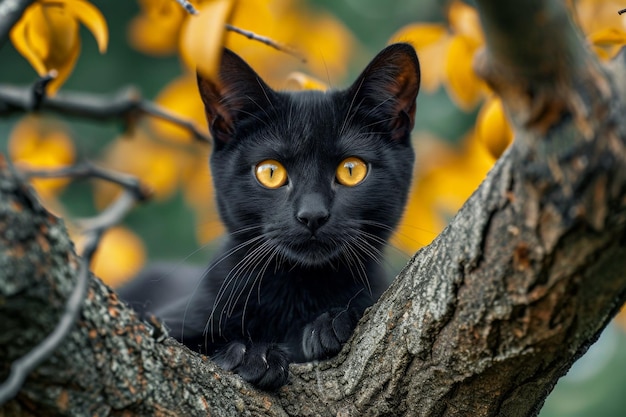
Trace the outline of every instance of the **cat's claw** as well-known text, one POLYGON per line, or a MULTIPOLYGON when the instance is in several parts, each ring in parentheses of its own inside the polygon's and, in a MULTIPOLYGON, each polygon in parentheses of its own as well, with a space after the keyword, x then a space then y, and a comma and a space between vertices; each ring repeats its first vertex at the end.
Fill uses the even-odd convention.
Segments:
POLYGON ((287 383, 288 379, 288 371, 289 361, 287 353, 277 345, 267 343, 245 344, 238 342, 232 342, 223 350, 216 355, 214 359, 219 366, 228 371, 232 371, 238 374, 245 380, 261 389, 270 391, 275 390, 287 383))
POLYGON ((306 326, 303 332, 302 346, 304 355, 307 360, 327 359, 335 355, 340 351, 342 346, 350 337, 360 317, 359 313, 354 309, 336 309, 324 313, 319 316, 311 323, 306 326))

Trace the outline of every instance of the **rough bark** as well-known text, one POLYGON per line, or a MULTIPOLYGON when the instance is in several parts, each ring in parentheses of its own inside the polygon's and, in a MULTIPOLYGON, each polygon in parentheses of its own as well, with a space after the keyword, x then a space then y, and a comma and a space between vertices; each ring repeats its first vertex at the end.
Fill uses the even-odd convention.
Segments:
MULTIPOLYGON (((0 415, 173 415, 359 416, 363 415, 460 416, 535 416, 559 377, 582 355, 626 300, 626 111, 626 56, 602 67, 591 55, 571 23, 562 2, 534 0, 509 5, 495 0, 478 1, 488 46, 476 67, 501 96, 516 125, 516 140, 453 221, 433 243, 416 254, 378 303, 369 310, 343 351, 334 360, 291 367, 291 383, 274 394, 256 391, 236 376, 221 371, 209 361, 152 330, 118 300, 114 293, 94 277, 75 327, 54 354, 31 374, 16 398, 0 408, 0 415)), ((75 283, 78 261, 61 222, 45 212, 19 182, 4 169, 0 181, 0 375, 4 379, 11 362, 26 353, 53 328, 75 283)))

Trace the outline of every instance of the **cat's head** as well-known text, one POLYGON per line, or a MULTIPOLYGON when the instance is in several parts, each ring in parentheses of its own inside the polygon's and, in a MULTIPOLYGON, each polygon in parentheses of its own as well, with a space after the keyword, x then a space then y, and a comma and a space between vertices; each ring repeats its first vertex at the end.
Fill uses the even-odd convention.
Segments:
POLYGON ((413 48, 407 44, 394 44, 381 51, 348 89, 339 91, 280 92, 271 89, 239 56, 224 49, 218 83, 198 76, 198 83, 214 143, 211 165, 219 213, 234 239, 255 239, 288 261, 312 266, 321 265, 341 259, 361 262, 379 256, 379 250, 401 218, 411 182, 414 158, 410 137, 415 115, 415 103, 420 81, 419 63, 413 48))

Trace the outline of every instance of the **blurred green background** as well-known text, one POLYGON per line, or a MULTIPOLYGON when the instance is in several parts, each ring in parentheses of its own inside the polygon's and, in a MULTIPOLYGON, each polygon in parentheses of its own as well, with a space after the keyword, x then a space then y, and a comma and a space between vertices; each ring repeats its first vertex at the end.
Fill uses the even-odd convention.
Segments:
MULTIPOLYGON (((127 85, 137 86, 146 98, 152 99, 171 80, 181 74, 181 65, 177 57, 158 58, 145 55, 130 48, 127 41, 127 23, 140 11, 135 1, 94 1, 93 4, 101 10, 109 24, 110 40, 107 54, 100 55, 91 34, 82 28, 82 52, 74 71, 62 89, 68 90, 103 93, 112 93, 127 85)), ((617 326, 611 325, 601 338, 558 385, 547 401, 540 415, 544 417, 613 417, 626 416, 626 334, 617 326)), ((442 21, 445 11, 438 1, 378 0, 310 0, 313 7, 331 11, 347 25, 372 56, 385 45, 392 34, 405 24, 416 21, 442 21)), ((149 259, 206 263, 210 256, 211 246, 198 250, 192 211, 184 204, 181 194, 166 201, 139 206, 126 218, 125 224, 139 235, 146 243, 149 259)), ((422 94, 419 99, 416 125, 422 130, 430 131, 449 143, 457 143, 473 124, 476 114, 460 112, 450 101, 443 90, 431 94, 422 94)), ((120 122, 95 123, 77 119, 67 119, 80 157, 96 160, 104 147, 123 130, 120 122)), ((10 42, 5 42, 0 51, 0 84, 28 85, 36 79, 35 71, 14 49, 10 42)), ((89 183, 79 182, 67 188, 61 199, 71 216, 79 217, 96 214, 89 183)), ((0 151, 6 153, 7 139, 14 124, 20 119, 21 115, 0 119, 0 151)), ((355 62, 350 74, 355 75, 366 62, 355 62)))

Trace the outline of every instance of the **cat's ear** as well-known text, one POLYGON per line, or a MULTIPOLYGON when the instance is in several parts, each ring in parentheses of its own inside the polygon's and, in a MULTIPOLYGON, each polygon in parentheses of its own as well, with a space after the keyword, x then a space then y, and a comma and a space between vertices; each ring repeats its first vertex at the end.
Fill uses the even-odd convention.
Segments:
POLYGON ((232 139, 235 134, 237 121, 251 115, 269 105, 269 101, 273 91, 245 61, 232 51, 224 48, 221 59, 218 80, 206 78, 199 73, 197 75, 198 86, 200 95, 204 104, 207 119, 211 133, 214 139, 214 146, 218 148, 232 139))
POLYGON ((413 47, 405 43, 391 44, 381 51, 370 63, 348 90, 352 97, 354 110, 363 112, 368 116, 373 116, 382 123, 386 123, 393 139, 398 140, 408 137, 414 125, 416 106, 415 102, 420 84, 420 70, 418 58, 413 47))

